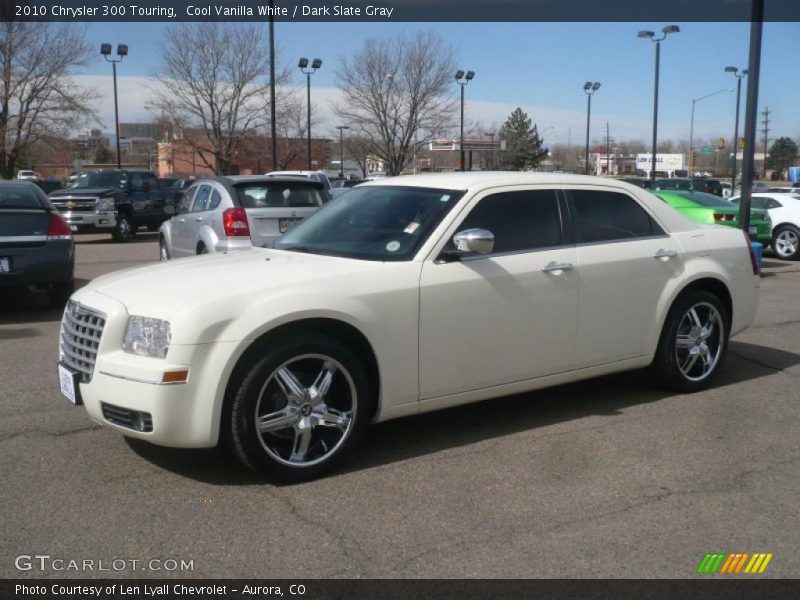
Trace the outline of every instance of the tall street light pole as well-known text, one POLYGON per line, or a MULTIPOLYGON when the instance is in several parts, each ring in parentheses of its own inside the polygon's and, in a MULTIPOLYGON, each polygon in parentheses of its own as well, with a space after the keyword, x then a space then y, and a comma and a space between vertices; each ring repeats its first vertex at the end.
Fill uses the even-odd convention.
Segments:
POLYGON ((275 54, 274 31, 274 0, 269 0, 269 44, 270 66, 270 109, 271 139, 272 171, 278 170, 277 144, 276 121, 276 97, 275 54))
POLYGON ((467 71, 466 73, 462 70, 458 70, 455 74, 455 79, 460 88, 460 153, 461 171, 465 171, 464 129, 464 108, 465 88, 468 83, 473 79, 475 75, 474 71, 467 71))
POLYGON ((121 170, 121 151, 119 129, 118 106, 117 82, 116 71, 116 63, 121 62, 124 57, 128 55, 128 46, 125 44, 118 44, 117 49, 117 53, 118 59, 110 58, 112 51, 112 44, 102 42, 100 52, 108 62, 112 63, 114 98, 115 120, 117 168, 121 170))
POLYGON ((693 137, 694 115, 695 107, 696 103, 703 100, 727 91, 728 92, 732 92, 733 88, 725 88, 696 99, 692 99, 692 106, 690 123, 689 144, 689 169, 690 177, 693 176, 694 170, 693 137))
POLYGON ((343 155, 344 157, 343 148, 343 131, 351 128, 348 126, 341 125, 336 127, 339 131, 340 135, 340 170, 339 174, 340 178, 344 179, 344 174, 343 155))
POLYGON ((746 77, 748 73, 747 69, 741 70, 741 73, 738 68, 733 66, 726 66, 724 70, 727 72, 733 73, 737 80, 737 95, 735 115, 735 126, 733 144, 732 175, 731 192, 732 195, 735 187, 736 179, 738 144, 739 118, 740 106, 741 87, 742 79, 746 77))
POLYGON ((495 132, 494 131, 490 132, 485 132, 484 135, 490 136, 491 142, 490 150, 491 168, 494 169, 495 167, 495 151, 494 142, 495 132))
POLYGON ((651 181, 655 183, 655 177, 657 162, 657 132, 658 110, 659 86, 660 64, 660 44, 669 34, 679 32, 680 28, 676 25, 664 26, 660 35, 656 35, 654 31, 640 31, 637 37, 649 39, 656 43, 655 62, 654 104, 653 119, 653 127, 651 169, 651 181))
POLYGON ((590 133, 591 100, 593 95, 601 86, 601 82, 595 82, 587 81, 582 88, 587 96, 587 122, 586 131, 585 154, 585 174, 589 175, 589 155, 590 133))
POLYGON ((311 122, 311 89, 310 85, 311 81, 311 76, 315 71, 321 67, 322 61, 318 58, 314 58, 309 69, 309 60, 304 57, 299 60, 298 66, 303 73, 307 76, 307 130, 308 138, 307 143, 308 165, 308 170, 312 170, 312 161, 311 122))

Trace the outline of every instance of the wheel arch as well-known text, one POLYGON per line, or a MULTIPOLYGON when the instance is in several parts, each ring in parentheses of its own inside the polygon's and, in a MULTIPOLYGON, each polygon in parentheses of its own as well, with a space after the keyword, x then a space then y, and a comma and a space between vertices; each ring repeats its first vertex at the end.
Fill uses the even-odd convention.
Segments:
POLYGON ((223 426, 230 413, 233 396, 235 392, 234 383, 241 378, 250 360, 272 342, 289 335, 313 332, 330 337, 347 346, 362 362, 367 376, 370 389, 370 419, 377 415, 380 405, 380 373, 376 354, 369 340, 358 328, 351 324, 338 319, 327 317, 312 317, 300 319, 279 325, 265 332, 250 342, 239 355, 233 357, 230 372, 225 383, 220 410, 217 430, 221 437, 225 430, 223 426))

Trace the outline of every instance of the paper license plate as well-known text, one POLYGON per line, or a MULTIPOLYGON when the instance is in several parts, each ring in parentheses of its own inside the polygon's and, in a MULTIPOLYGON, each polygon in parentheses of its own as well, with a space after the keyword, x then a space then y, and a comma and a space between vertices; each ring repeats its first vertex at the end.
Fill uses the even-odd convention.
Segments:
POLYGON ((10 273, 10 259, 8 258, 0 257, 0 273, 10 273))
POLYGON ((82 400, 80 396, 80 389, 78 383, 79 374, 73 370, 66 367, 62 364, 58 365, 59 384, 61 393, 71 402, 76 405, 82 404, 82 400))
POLYGON ((297 219, 288 218, 284 219, 279 219, 279 229, 280 233, 285 233, 292 229, 301 219, 297 219))

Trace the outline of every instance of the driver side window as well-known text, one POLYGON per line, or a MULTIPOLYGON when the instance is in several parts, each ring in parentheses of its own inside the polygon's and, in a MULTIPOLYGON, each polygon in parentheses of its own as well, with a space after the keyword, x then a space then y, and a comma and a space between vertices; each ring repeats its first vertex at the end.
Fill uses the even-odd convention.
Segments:
POLYGON ((194 196, 198 188, 190 188, 184 195, 181 200, 177 210, 177 214, 184 214, 189 212, 193 201, 194 196))

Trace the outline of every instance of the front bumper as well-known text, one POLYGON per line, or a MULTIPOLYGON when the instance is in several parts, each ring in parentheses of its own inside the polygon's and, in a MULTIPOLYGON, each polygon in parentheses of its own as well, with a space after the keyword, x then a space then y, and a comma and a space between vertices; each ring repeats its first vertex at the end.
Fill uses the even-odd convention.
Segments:
POLYGON ((59 213, 71 227, 73 231, 78 233, 101 232, 110 230, 116 227, 116 211, 91 212, 71 211, 67 211, 59 213))
POLYGON ((214 447, 218 440, 222 397, 224 388, 222 372, 237 344, 231 342, 195 345, 172 345, 165 360, 143 357, 125 353, 122 346, 129 315, 122 304, 97 292, 82 290, 72 298, 88 307, 106 313, 106 323, 98 349, 91 382, 78 384, 85 409, 93 421, 131 436, 164 446, 189 448, 214 447), (123 424, 113 415, 119 415, 121 410, 149 416, 150 431, 143 431, 123 424), (164 373, 189 370, 188 380, 184 383, 162 383, 164 373))

